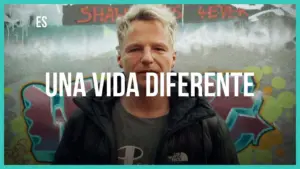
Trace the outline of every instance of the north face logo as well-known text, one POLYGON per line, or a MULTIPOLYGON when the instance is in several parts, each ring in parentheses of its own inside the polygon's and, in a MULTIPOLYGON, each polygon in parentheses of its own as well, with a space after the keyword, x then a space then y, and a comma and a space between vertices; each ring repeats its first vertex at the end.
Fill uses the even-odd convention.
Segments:
POLYGON ((188 157, 186 153, 182 152, 178 153, 174 153, 172 156, 168 156, 168 159, 172 162, 176 162, 174 163, 179 162, 187 162, 188 161, 188 157))

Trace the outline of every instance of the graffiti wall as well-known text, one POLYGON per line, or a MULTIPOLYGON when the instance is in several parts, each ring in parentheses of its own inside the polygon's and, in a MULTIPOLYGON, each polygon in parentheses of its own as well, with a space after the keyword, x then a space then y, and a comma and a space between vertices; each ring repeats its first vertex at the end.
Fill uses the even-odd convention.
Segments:
MULTIPOLYGON (((295 47, 295 5, 289 5, 187 5, 179 4, 169 6, 176 15, 179 23, 179 29, 176 46, 178 54, 175 70, 187 72, 224 71, 250 71, 255 73, 255 78, 250 80, 255 81, 255 97, 208 98, 211 104, 226 122, 229 128, 242 164, 295 164, 295 58, 296 54, 295 47)), ((85 84, 87 91, 94 86, 90 76, 92 72, 106 72, 121 71, 117 66, 115 48, 117 44, 116 29, 114 24, 116 17, 125 13, 128 9, 128 5, 69 5, 5 5, 5 164, 25 164, 50 163, 63 133, 63 126, 76 107, 72 101, 72 97, 47 97, 45 90, 45 72, 83 72, 86 76, 85 84), (36 16, 47 16, 47 28, 35 28, 36 16)), ((231 86, 230 92, 235 92, 231 86)))

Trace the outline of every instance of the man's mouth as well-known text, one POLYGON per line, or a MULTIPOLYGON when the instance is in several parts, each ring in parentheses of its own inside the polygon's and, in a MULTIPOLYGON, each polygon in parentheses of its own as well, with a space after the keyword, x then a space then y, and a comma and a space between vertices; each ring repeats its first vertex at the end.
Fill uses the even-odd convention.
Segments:
POLYGON ((138 71, 137 73, 145 74, 148 73, 158 73, 158 72, 150 70, 146 70, 148 71, 138 71))

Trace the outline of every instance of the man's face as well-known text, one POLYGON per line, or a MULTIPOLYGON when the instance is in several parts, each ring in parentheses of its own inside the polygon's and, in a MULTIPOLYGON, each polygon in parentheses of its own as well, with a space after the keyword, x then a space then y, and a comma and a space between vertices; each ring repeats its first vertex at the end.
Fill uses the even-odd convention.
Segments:
MULTIPOLYGON (((140 87, 146 87, 146 72, 153 72, 158 74, 158 76, 160 72, 170 72, 174 65, 175 64, 176 54, 171 45, 170 37, 166 28, 158 21, 137 21, 132 22, 129 30, 125 38, 123 43, 123 47, 121 50, 121 56, 118 56, 118 63, 127 75, 131 72, 135 72, 137 76, 137 80, 140 87)), ((151 82, 152 87, 154 82, 151 82)))

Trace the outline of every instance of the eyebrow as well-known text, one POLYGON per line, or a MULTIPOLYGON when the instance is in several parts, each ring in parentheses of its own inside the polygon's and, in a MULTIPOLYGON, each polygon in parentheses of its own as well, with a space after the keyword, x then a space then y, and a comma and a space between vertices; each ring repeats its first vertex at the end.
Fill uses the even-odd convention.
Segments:
POLYGON ((154 43, 154 46, 160 46, 164 48, 168 49, 168 46, 166 44, 162 43, 154 43))
MULTIPOLYGON (((129 44, 126 48, 125 46, 125 50, 130 49, 128 48, 138 47, 142 47, 143 45, 136 43, 131 43, 133 44, 129 44)), ((168 46, 166 44, 158 42, 159 43, 153 43, 152 46, 160 46, 164 48, 168 48, 168 46)))
POLYGON ((134 47, 139 47, 143 46, 137 43, 131 43, 133 44, 128 44, 130 45, 126 46, 125 50, 126 49, 134 47))

